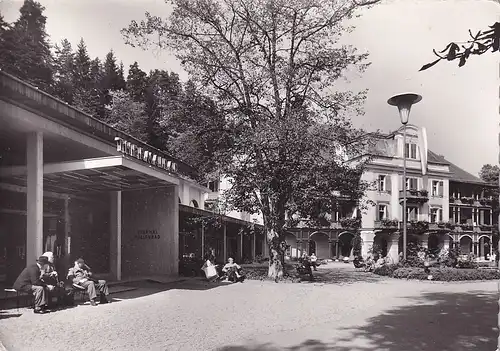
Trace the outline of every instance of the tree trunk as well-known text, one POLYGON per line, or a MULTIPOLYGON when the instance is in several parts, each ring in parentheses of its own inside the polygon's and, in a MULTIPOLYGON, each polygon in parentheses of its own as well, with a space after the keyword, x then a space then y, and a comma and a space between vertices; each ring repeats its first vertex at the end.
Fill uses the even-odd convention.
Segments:
POLYGON ((285 265, 284 260, 286 245, 284 240, 272 229, 268 234, 269 256, 269 265, 268 276, 276 282, 284 276, 285 272, 285 265))

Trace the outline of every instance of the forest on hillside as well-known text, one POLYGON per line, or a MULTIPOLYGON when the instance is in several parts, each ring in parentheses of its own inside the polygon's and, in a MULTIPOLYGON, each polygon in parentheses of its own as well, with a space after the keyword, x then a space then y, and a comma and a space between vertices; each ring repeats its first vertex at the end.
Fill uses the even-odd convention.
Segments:
POLYGON ((127 69, 111 49, 104 58, 90 57, 83 37, 75 49, 66 38, 59 43, 52 43, 45 27, 48 20, 40 3, 32 0, 25 0, 17 20, 12 23, 7 23, 0 13, 0 66, 2 70, 19 78, 101 120, 120 130, 137 138, 186 162, 197 169, 202 177, 207 177, 214 169, 214 154, 218 143, 223 143, 226 125, 215 102, 200 92, 192 81, 181 82, 177 73, 158 69, 144 72, 136 61, 127 69))

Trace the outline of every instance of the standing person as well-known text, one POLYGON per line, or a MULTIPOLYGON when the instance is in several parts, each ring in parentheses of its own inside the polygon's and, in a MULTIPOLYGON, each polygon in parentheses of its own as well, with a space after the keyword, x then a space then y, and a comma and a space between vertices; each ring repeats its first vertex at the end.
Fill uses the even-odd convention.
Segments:
POLYGON ((109 293, 107 284, 105 280, 97 280, 92 277, 92 273, 90 269, 82 258, 79 258, 76 262, 75 266, 69 270, 68 277, 72 279, 73 283, 86 288, 89 296, 91 306, 97 306, 96 301, 97 297, 96 288, 100 293, 100 303, 103 304, 110 302, 108 298, 109 293))
POLYGON ((317 258, 315 254, 316 253, 312 253, 310 257, 311 266, 313 267, 314 271, 317 271, 316 266, 317 268, 317 258))
POLYGON ((54 285, 49 285, 43 282, 42 278, 44 274, 43 267, 49 263, 47 257, 41 255, 36 263, 28 266, 23 270, 16 280, 13 286, 14 289, 34 295, 34 313, 39 314, 43 314, 47 312, 46 310, 47 302, 46 289, 51 292, 54 288, 54 285))

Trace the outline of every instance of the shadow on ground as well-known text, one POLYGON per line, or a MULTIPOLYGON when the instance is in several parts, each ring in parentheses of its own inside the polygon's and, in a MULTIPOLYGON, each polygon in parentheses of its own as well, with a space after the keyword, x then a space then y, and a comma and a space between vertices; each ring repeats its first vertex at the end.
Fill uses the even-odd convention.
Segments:
MULTIPOLYGON (((180 290, 207 290, 217 288, 222 288, 228 284, 222 283, 209 283, 208 281, 197 279, 188 279, 184 281, 178 282, 161 283, 152 281, 142 281, 125 283, 110 287, 110 295, 114 304, 122 300, 126 300, 139 298, 175 289, 180 290), (128 288, 133 288, 133 290, 121 291, 122 290, 126 290, 128 288)), ((13 310, 17 308, 16 299, 14 295, 13 297, 1 299, 0 301, 1 313, 4 310, 13 310)), ((88 296, 82 296, 81 293, 75 293, 75 305, 89 305, 88 296)), ((22 295, 19 300, 19 308, 24 308, 29 306, 32 300, 32 298, 27 295, 22 295)), ((13 317, 13 315, 9 313, 9 317, 4 317, 0 313, 0 319, 13 317)), ((60 309, 71 308, 69 307, 65 307, 60 309)))
MULTIPOLYGON (((218 350, 223 351, 255 351, 259 350, 268 351, 280 350, 303 351, 321 351, 325 350, 340 351, 444 351, 488 351, 495 350, 498 335, 497 324, 498 300, 497 294, 474 291, 468 293, 426 293, 418 298, 411 298, 410 305, 388 310, 382 314, 367 320, 365 325, 354 327, 347 327, 336 330, 330 334, 327 330, 321 340, 307 339, 308 335, 304 335, 305 341, 298 345, 287 347, 279 347, 274 344, 260 344, 227 346, 218 350)), ((300 329, 295 332, 300 333, 300 329)))
POLYGON ((318 340, 309 339, 296 346, 286 348, 278 347, 275 345, 268 343, 249 346, 229 346, 217 349, 219 351, 277 351, 281 350, 300 351, 304 350, 313 351, 323 351, 332 350, 329 345, 322 342, 318 340))

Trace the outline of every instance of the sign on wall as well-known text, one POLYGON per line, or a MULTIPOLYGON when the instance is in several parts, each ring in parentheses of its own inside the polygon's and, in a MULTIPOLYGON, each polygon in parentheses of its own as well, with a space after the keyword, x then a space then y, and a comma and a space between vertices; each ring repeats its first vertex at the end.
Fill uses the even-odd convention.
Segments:
POLYGON ((114 137, 117 144, 117 151, 130 156, 134 157, 147 163, 163 169, 168 171, 175 172, 177 171, 177 164, 171 160, 167 160, 167 159, 163 157, 125 140, 119 137, 114 137))
POLYGON ((142 230, 138 230, 136 235, 134 237, 135 239, 140 240, 151 240, 160 239, 161 236, 159 235, 157 230, 155 229, 140 229, 142 230))

